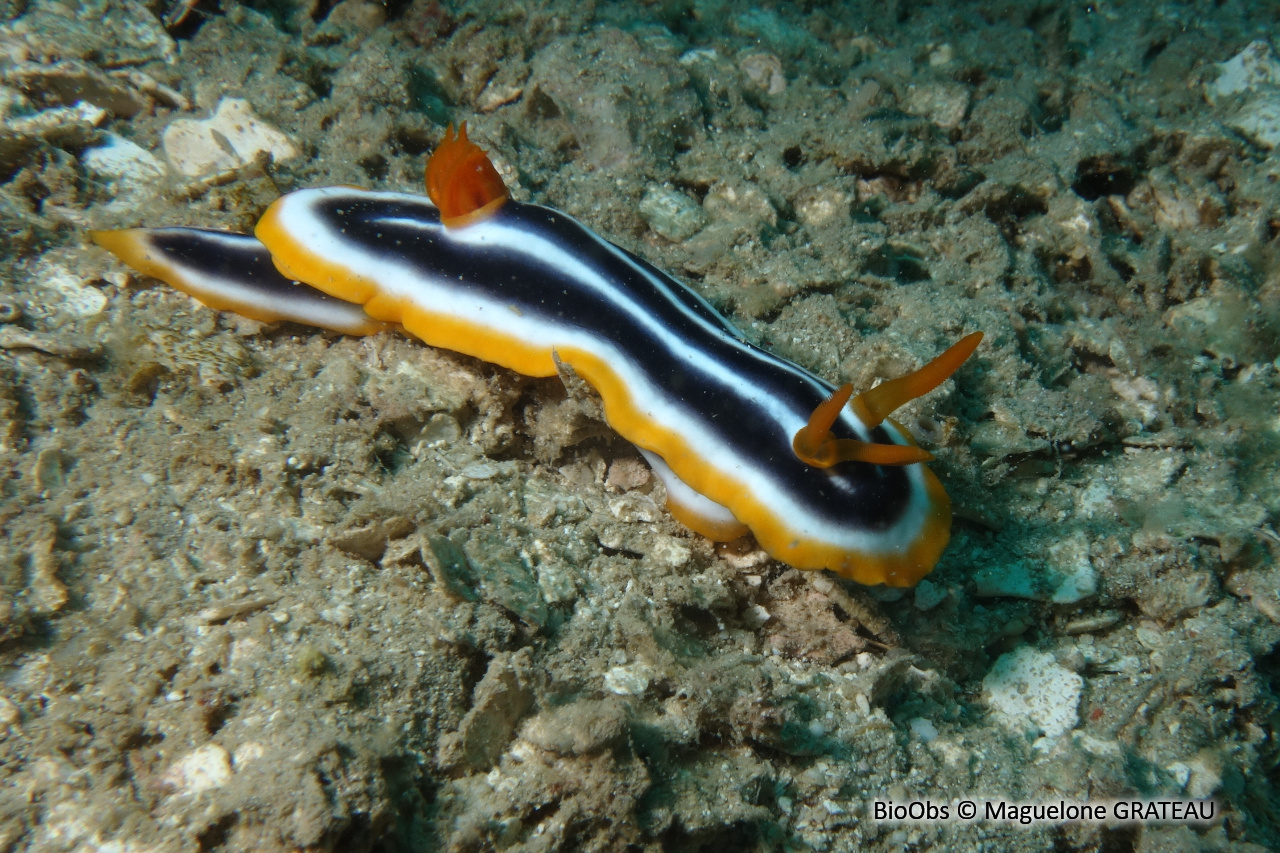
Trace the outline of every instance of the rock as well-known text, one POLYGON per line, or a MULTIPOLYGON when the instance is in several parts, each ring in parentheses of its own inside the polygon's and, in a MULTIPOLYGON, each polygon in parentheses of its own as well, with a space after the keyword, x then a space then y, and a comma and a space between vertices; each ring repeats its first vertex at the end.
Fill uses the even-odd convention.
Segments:
POLYGON ((219 104, 212 118, 202 120, 182 118, 174 121, 164 130, 163 141, 165 153, 172 167, 180 173, 189 177, 200 177, 234 169, 253 163, 261 153, 267 153, 276 163, 297 156, 298 151, 283 132, 257 118, 246 100, 225 97, 219 104))
MULTIPOLYGON (((1157 423, 1161 415, 1161 389, 1150 377, 1133 377, 1117 376, 1111 378, 1110 383, 1112 389, 1121 400, 1114 408, 1133 428, 1134 432, 1145 430, 1157 423)), ((1168 480, 1167 476, 1160 485, 1167 485, 1168 480)))
POLYGON ((635 696, 642 695, 646 692, 653 676, 653 670, 651 666, 642 662, 631 663, 633 664, 612 667, 606 674, 604 678, 604 688, 613 694, 635 696))
POLYGON ((1098 577, 1089 555, 1089 544, 1083 533, 1078 533, 1049 547, 1048 552, 1055 566, 1049 572, 1052 585, 1051 602, 1059 604, 1073 604, 1093 595, 1097 592, 1098 577))
POLYGON ((909 725, 913 737, 923 743, 931 743, 937 739, 939 733, 936 727, 930 720, 920 717, 910 719, 909 725))
POLYGON ((1216 358, 1236 363, 1246 363, 1255 353, 1256 348, 1250 338, 1250 318, 1257 315, 1257 305, 1240 289, 1222 282, 1216 282, 1210 295, 1197 297, 1170 308, 1162 319, 1177 339, 1185 345, 1210 353, 1216 358))
POLYGON ((790 59, 806 58, 816 63, 829 61, 829 54, 823 41, 803 27, 797 25, 775 10, 753 8, 748 11, 733 16, 727 23, 729 31, 736 35, 750 40, 790 59))
POLYGON ((522 737, 543 749, 563 755, 584 755, 594 753, 622 741, 627 732, 626 707, 622 700, 608 698, 601 700, 583 699, 564 706, 545 711, 526 723, 521 732, 522 737))
POLYGON ((56 549, 56 532, 52 524, 44 526, 39 537, 29 553, 30 575, 27 602, 33 614, 47 616, 62 610, 70 598, 69 591, 67 587, 58 576, 60 563, 56 549))
POLYGON ((58 145, 73 147, 89 144, 97 134, 96 128, 108 118, 108 112, 94 105, 83 101, 71 106, 51 108, 32 114, 6 116, 0 124, 0 173, 9 174, 24 165, 26 155, 42 140, 58 145))
POLYGON ((663 517, 663 512, 651 496, 640 492, 629 492, 608 500, 608 509, 613 517, 624 523, 635 523, 654 524, 663 517))
POLYGON ((478 601, 476 574, 464 550, 446 536, 427 536, 426 547, 421 548, 421 554, 435 582, 451 595, 466 601, 478 601))
POLYGON ((19 706, 4 696, 0 696, 0 738, 6 737, 15 732, 19 731, 19 725, 22 720, 22 713, 19 706))
POLYGON ((106 205, 106 210, 117 211, 131 210, 155 195, 158 182, 164 177, 165 169, 162 163, 149 152, 132 142, 109 132, 105 145, 87 149, 81 155, 81 162, 88 173, 108 183, 114 191, 116 199, 106 205))
POLYGON ((914 589, 914 606, 921 611, 928 611, 947 599, 950 590, 926 579, 921 581, 914 589))
POLYGON ((675 59, 645 50, 632 36, 618 29, 603 27, 584 34, 557 39, 536 54, 531 63, 531 75, 524 89, 545 112, 564 122, 565 130, 577 141, 586 167, 613 169, 631 167, 642 161, 666 163, 674 157, 677 141, 690 135, 698 122, 699 104, 687 74, 675 59))
POLYGON ((161 782, 179 796, 195 796, 209 790, 219 788, 227 784, 232 778, 231 758, 227 750, 218 744, 210 743, 196 749, 176 761, 161 777, 161 782))
POLYGON ((388 547, 388 541, 404 538, 414 531, 414 523, 403 516, 393 516, 385 519, 366 520, 340 531, 328 539, 334 546, 350 554, 375 563, 381 560, 388 547))
POLYGON ((903 93, 902 102, 903 109, 908 113, 925 117, 938 126, 949 130, 960 126, 964 119, 970 103, 970 93, 968 87, 958 83, 938 83, 928 82, 908 85, 903 93))
POLYGON ((516 724, 533 704, 535 680, 532 655, 527 648, 516 652, 495 654, 474 693, 474 704, 467 713, 457 731, 442 738, 440 752, 442 765, 446 767, 460 766, 472 770, 486 770, 495 763, 513 739, 516 724))
POLYGON ((1206 85, 1206 95, 1210 103, 1231 95, 1242 93, 1269 86, 1280 86, 1280 65, 1268 43, 1261 40, 1252 42, 1233 58, 1217 65, 1219 73, 1216 79, 1206 85))
POLYGON ((1196 612, 1209 602, 1213 595, 1215 586, 1213 577, 1207 572, 1175 571, 1164 574, 1150 589, 1135 597, 1135 601, 1145 615, 1170 623, 1184 615, 1196 612))
POLYGON ((0 121, 7 119, 11 116, 21 114, 32 110, 31 104, 21 92, 9 86, 0 84, 0 121))
POLYGON ((144 3, 133 0, 114 0, 106 2, 67 3, 60 0, 33 0, 21 17, 0 27, 0 43, 15 42, 24 45, 32 54, 53 59, 76 58, 115 68, 128 65, 140 65, 153 61, 174 62, 177 56, 177 47, 160 22, 144 3))
POLYGON ((863 633, 875 634, 878 628, 868 616, 875 616, 866 608, 861 608, 843 589, 822 576, 792 570, 783 574, 765 587, 760 600, 766 627, 764 638, 765 648, 784 657, 804 659, 826 666, 834 666, 867 648, 868 642, 863 633))
POLYGON ((1045 739, 1055 739, 1073 728, 1079 723, 1078 710, 1083 681, 1080 676, 1056 663, 1053 655, 1024 646, 1000 657, 983 680, 982 684, 988 705, 1002 724, 1019 734, 1037 729, 1045 739))
POLYGON ((1185 786, 1186 794, 1193 799, 1204 799, 1213 795, 1221 788, 1223 783, 1221 761, 1210 750, 1204 750, 1185 763, 1188 771, 1188 776, 1185 786))
POLYGON ((828 225, 843 226, 848 223, 852 201, 848 192, 839 187, 824 184, 803 189, 792 200, 799 222, 810 227, 823 227, 828 225))
POLYGON ((34 332, 12 325, 0 326, 0 349, 9 350, 29 349, 60 357, 83 360, 97 358, 101 353, 101 347, 76 336, 56 335, 34 332))
POLYGON ((777 225, 777 212, 763 190, 757 184, 749 182, 734 184, 720 182, 712 186, 703 202, 703 208, 713 219, 725 222, 743 230, 756 230, 765 225, 772 227, 777 225))
POLYGON ((1252 100, 1234 116, 1228 120, 1225 124, 1259 146, 1268 149, 1273 149, 1280 146, 1280 94, 1268 94, 1252 100))
POLYGON ((476 99, 476 106, 479 111, 488 113, 517 100, 523 95, 524 90, 522 86, 498 83, 492 80, 476 99))
POLYGON ((1010 597, 1063 604, 1074 603, 1097 593, 1097 575, 1089 557, 1087 541, 1081 533, 1047 547, 1048 561, 1030 558, 1008 558, 985 566, 974 574, 975 592, 979 597, 1010 597))
POLYGON ((384 24, 386 19, 386 9, 383 4, 361 0, 342 0, 330 10, 319 30, 321 36, 340 38, 348 36, 361 36, 371 32, 384 24))
POLYGON ((107 303, 107 297, 101 290, 86 283, 83 278, 72 272, 69 267, 47 256, 39 261, 35 271, 34 279, 42 292, 33 293, 26 307, 31 316, 46 317, 61 314, 68 314, 77 317, 88 317, 102 313, 107 303))
POLYGON ((648 554, 660 563, 670 567, 679 567, 687 564, 692 556, 692 551, 686 540, 660 534, 653 537, 653 543, 648 554))
POLYGON ((620 459, 612 463, 609 467, 606 481, 608 485, 623 491, 635 489, 647 484, 651 478, 651 470, 637 459, 620 459))
POLYGON ((990 420, 977 425, 973 430, 970 440, 970 446, 975 453, 994 458, 1003 458, 1011 455, 1032 453, 1047 449, 1050 445, 1048 441, 1027 435, 1026 431, 1017 425, 999 420, 990 420))
POLYGON ((463 547, 469 564, 478 580, 482 598, 507 609, 532 626, 546 625, 547 609, 537 577, 531 566, 529 555, 501 537, 489 535, 478 535, 470 538, 463 547))

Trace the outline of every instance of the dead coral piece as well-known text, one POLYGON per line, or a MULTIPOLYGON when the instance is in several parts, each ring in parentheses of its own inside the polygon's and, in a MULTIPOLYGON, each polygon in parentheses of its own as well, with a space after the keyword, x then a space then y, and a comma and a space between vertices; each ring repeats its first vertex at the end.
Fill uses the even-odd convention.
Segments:
POLYGON ((204 625, 218 625, 228 621, 246 616, 271 606, 280 600, 280 596, 254 596, 205 608, 197 612, 194 618, 197 623, 204 625))

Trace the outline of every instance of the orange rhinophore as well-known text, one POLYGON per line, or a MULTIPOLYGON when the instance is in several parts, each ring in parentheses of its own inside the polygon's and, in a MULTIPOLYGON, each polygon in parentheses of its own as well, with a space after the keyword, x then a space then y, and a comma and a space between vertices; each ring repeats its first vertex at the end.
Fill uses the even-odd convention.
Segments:
MULTIPOLYGON (((876 465, 897 466, 931 461, 934 457, 919 447, 865 442, 854 439, 836 439, 829 432, 852 395, 853 385, 845 384, 815 408, 807 424, 794 435, 792 445, 794 453, 801 461, 818 468, 829 468, 840 462, 862 462, 876 465)), ((894 410, 934 389, 956 371, 974 351, 984 336, 980 331, 966 336, 935 359, 913 373, 888 381, 853 398, 852 410, 867 430, 879 426, 894 410)))
POLYGON ((487 218, 509 198, 508 192, 499 174, 484 151, 468 140, 466 123, 462 122, 456 136, 452 124, 447 127, 444 138, 428 160, 425 173, 426 188, 429 197, 439 210, 441 222, 448 228, 462 227, 487 218))
POLYGON ((935 388, 952 375, 971 356, 983 338, 983 332, 974 332, 964 337, 922 368, 907 375, 890 380, 855 397, 852 402, 852 409, 862 423, 869 428, 877 426, 891 413, 909 401, 922 396, 935 388))
POLYGON ((831 436, 831 429, 852 394, 853 385, 845 384, 815 408, 807 425, 796 432, 792 443, 793 451, 801 461, 818 468, 829 468, 840 462, 862 462, 871 464, 897 466, 931 461, 934 457, 929 453, 913 445, 880 444, 850 439, 837 439, 831 436))

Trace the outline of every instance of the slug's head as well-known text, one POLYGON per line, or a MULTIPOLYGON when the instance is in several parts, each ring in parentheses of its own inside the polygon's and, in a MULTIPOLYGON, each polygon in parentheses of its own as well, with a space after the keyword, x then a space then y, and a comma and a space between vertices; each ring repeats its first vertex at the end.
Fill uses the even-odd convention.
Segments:
POLYGON ((493 214, 508 198, 508 193, 497 171, 483 150, 468 140, 465 121, 455 135, 452 124, 448 126, 444 138, 427 162, 425 178, 428 195, 439 211, 442 223, 449 228, 462 227, 484 219, 493 214))

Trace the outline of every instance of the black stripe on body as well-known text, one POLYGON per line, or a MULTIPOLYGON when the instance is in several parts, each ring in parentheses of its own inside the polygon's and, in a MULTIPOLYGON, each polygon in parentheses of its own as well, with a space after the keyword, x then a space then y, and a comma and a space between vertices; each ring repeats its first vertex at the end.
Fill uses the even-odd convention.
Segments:
MULTIPOLYGON (((548 208, 508 201, 483 225, 506 226, 565 250, 633 301, 636 308, 701 356, 682 360, 631 311, 560 270, 534 247, 499 244, 471 245, 462 241, 468 228, 458 229, 458 239, 440 225, 437 212, 425 198, 419 201, 410 195, 356 193, 317 197, 307 208, 341 241, 361 252, 416 270, 423 282, 518 308, 523 316, 608 341, 633 369, 670 394, 681 415, 697 423, 738 458, 752 461, 822 524, 869 533, 888 531, 901 519, 913 496, 907 469, 846 462, 824 470, 801 463, 790 446, 794 435, 760 405, 765 399, 790 411, 803 423, 834 387, 796 366, 742 340, 734 328, 695 293, 645 262, 639 263, 568 216, 548 208), (726 383, 704 367, 712 363, 761 390, 756 394, 731 381, 726 383)), ((842 418, 832 430, 836 438, 868 438, 853 433, 842 418)), ((868 439, 878 443, 895 443, 887 431, 877 427, 868 439)))
POLYGON ((253 236, 205 229, 174 227, 136 230, 140 248, 161 266, 152 270, 172 285, 216 309, 229 310, 267 322, 291 321, 357 335, 371 334, 388 328, 387 324, 374 320, 358 305, 333 297, 314 287, 288 278, 278 271, 267 248, 253 236))
POLYGON ((283 301, 321 306, 329 308, 352 305, 306 284, 288 279, 277 270, 266 247, 253 236, 207 229, 172 227, 147 230, 150 246, 164 255, 169 262, 190 272, 219 279, 221 284, 278 298, 283 301))

